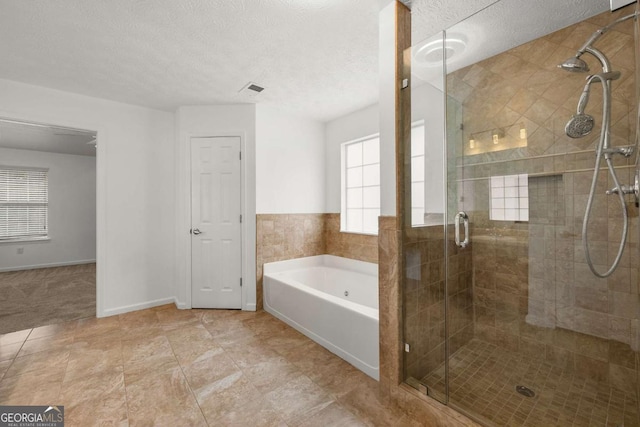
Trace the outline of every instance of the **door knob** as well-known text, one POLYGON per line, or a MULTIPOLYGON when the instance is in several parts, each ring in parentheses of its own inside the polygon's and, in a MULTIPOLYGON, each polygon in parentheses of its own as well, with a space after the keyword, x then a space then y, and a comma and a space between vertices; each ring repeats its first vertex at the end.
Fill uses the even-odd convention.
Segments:
POLYGON ((192 232, 194 235, 198 235, 202 233, 198 228, 196 228, 192 230, 192 232))

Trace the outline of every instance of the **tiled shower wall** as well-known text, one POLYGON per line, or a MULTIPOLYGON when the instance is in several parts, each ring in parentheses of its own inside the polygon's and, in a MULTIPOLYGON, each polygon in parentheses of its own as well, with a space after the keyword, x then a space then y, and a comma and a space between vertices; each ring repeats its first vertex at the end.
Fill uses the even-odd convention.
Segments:
MULTIPOLYGON (((640 310, 638 282, 638 210, 629 202, 630 219, 629 242, 619 268, 608 279, 599 279, 592 275, 586 263, 581 241, 581 227, 594 164, 594 147, 601 131, 597 126, 588 137, 573 140, 564 135, 564 126, 573 113, 584 84, 584 76, 561 72, 555 65, 572 55, 590 34, 618 17, 634 11, 628 7, 614 14, 606 13, 455 72, 448 76, 448 92, 462 105, 464 132, 460 142, 457 172, 459 207, 469 214, 472 226, 475 336, 510 349, 546 358, 565 368, 579 371, 628 391, 634 391, 637 385, 637 358, 640 310), (513 174, 529 174, 529 222, 493 221, 489 219, 489 177, 513 174), (502 129, 503 143, 509 144, 509 138, 518 138, 522 124, 526 130, 526 145, 488 152, 471 151, 465 145, 473 136, 502 129)), ((612 123, 613 146, 632 145, 635 135, 635 66, 633 27, 631 21, 614 29, 597 43, 610 58, 614 69, 622 72, 621 80, 613 82, 612 123)), ((606 270, 616 255, 621 229, 621 212, 616 198, 604 196, 604 191, 614 185, 603 170, 598 185, 590 229, 591 254, 600 271, 606 270)), ((602 97, 600 88, 593 88, 587 111, 600 123, 602 97)), ((633 161, 617 157, 615 162, 622 183, 630 184, 633 161)), ((592 71, 600 67, 589 58, 592 71)))
POLYGON ((262 310, 263 302, 263 263, 327 254, 377 263, 378 240, 377 236, 362 235, 340 232, 340 214, 258 214, 256 218, 257 224, 256 248, 257 276, 256 288, 257 308, 262 310))
MULTIPOLYGON (((452 353, 473 338, 472 276, 471 249, 460 251, 451 240, 447 246, 449 264, 448 272, 445 263, 445 239, 444 226, 434 226, 405 229, 404 244, 405 268, 406 275, 404 293, 405 322, 404 326, 405 340, 410 346, 410 352, 405 354, 405 376, 419 380, 438 367, 445 361, 445 297, 449 306, 448 318, 449 324, 450 348, 452 353), (445 296, 445 275, 449 281, 448 291, 445 296)), ((453 237, 453 227, 449 228, 448 235, 453 237)))

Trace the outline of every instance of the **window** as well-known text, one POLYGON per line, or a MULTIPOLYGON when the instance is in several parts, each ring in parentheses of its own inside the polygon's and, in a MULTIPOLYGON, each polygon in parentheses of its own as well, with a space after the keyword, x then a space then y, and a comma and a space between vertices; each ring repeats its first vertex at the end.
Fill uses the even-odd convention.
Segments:
POLYGON ((424 119, 412 123, 411 132, 411 225, 415 227, 444 224, 445 185, 444 180, 444 148, 442 132, 438 129, 438 124, 432 122, 426 127, 424 119))
POLYGON ((342 144, 342 194, 341 231, 370 234, 378 234, 378 218, 380 214, 380 162, 379 135, 359 140, 342 144))
POLYGON ((412 225, 420 225, 425 223, 425 215, 426 211, 425 202, 425 134, 424 124, 420 122, 412 125, 411 134, 411 209, 412 225))
POLYGON ((48 231, 48 171, 43 169, 16 169, 0 167, 0 240, 17 239, 27 239, 47 237, 48 231))
POLYGON ((490 216, 490 220, 511 221, 529 221, 528 174, 521 174, 520 175, 494 176, 490 177, 490 205, 491 203, 490 216))

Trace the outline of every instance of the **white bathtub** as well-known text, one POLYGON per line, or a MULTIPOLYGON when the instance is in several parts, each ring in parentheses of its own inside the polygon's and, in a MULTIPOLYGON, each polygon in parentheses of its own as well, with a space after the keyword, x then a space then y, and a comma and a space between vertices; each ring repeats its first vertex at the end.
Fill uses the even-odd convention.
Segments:
POLYGON ((378 268, 376 264, 327 255, 316 256, 264 264, 263 295, 264 309, 361 370, 374 379, 379 380, 378 268))

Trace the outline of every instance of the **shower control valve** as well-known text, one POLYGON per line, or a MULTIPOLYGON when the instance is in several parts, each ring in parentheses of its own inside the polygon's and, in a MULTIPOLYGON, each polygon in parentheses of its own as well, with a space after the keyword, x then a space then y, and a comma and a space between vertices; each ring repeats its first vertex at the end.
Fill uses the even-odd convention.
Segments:
POLYGON ((620 154, 624 156, 625 157, 630 157, 634 152, 634 147, 632 146, 629 146, 625 147, 605 148, 602 153, 609 154, 620 154))
POLYGON ((635 194, 636 190, 634 187, 625 185, 621 185, 619 188, 617 187, 612 188, 611 190, 607 190, 606 193, 608 195, 614 194, 618 194, 621 189, 623 195, 630 194, 635 194))

